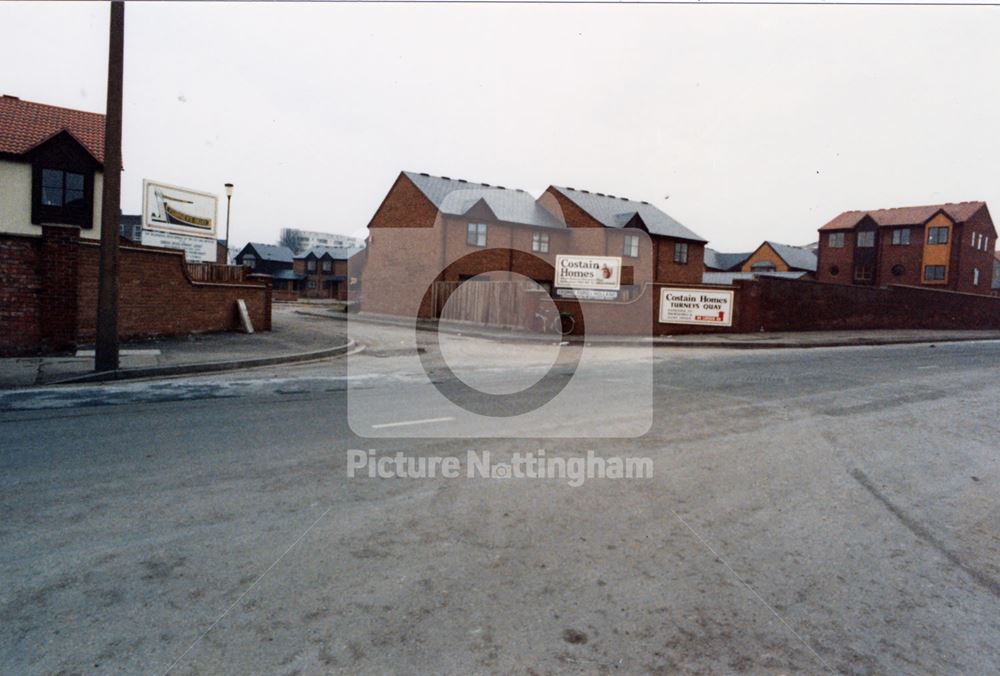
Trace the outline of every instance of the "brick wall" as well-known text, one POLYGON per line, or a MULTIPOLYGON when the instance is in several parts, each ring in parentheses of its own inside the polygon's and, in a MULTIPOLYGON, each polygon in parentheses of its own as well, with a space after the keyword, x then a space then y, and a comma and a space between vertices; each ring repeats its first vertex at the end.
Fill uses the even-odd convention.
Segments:
POLYGON ((931 329, 946 330, 1000 330, 1000 297, 907 286, 872 287, 766 277, 753 280, 737 280, 731 288, 735 291, 732 327, 705 327, 658 323, 659 289, 666 285, 649 285, 643 291, 653 296, 630 303, 581 302, 575 305, 558 301, 561 310, 573 312, 578 329, 586 322, 586 331, 594 336, 604 332, 622 335, 648 335, 650 322, 643 312, 651 306, 653 335, 701 333, 732 333, 854 330, 931 329))
POLYGON ((37 350, 41 343, 41 278, 39 274, 39 263, 41 251, 41 241, 38 237, 0 235, 0 355, 24 354, 37 350))
MULTIPOLYGON (((45 227, 41 238, 0 235, 0 355, 6 356, 66 350, 94 339, 96 332, 97 285, 99 263, 99 243, 79 239, 79 230, 69 227, 45 227)), ((244 299, 256 330, 271 330, 271 293, 269 277, 251 279, 243 284, 195 282, 189 276, 182 252, 136 246, 121 246, 119 253, 119 316, 120 334, 123 340, 230 330, 240 328, 236 299, 244 299)))

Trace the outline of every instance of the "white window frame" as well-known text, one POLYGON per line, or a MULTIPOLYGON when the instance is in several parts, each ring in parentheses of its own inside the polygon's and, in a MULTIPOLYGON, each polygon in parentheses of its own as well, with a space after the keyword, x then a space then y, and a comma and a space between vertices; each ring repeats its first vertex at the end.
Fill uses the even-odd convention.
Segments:
POLYGON ((477 247, 486 247, 487 239, 487 224, 479 223, 467 223, 467 245, 477 247))
POLYGON ((688 243, 684 242, 675 242, 674 251, 673 262, 679 264, 688 264, 689 248, 688 243))
POLYGON ((623 247, 623 256, 631 258, 639 258, 639 236, 626 234, 624 238, 623 247))
POLYGON ((910 228, 895 228, 892 233, 892 245, 897 246, 908 246, 910 243, 910 228))
POLYGON ((843 248, 845 245, 845 232, 830 232, 828 235, 828 239, 827 244, 829 248, 843 248))
POLYGON ((532 252, 547 253, 549 252, 550 238, 549 233, 541 232, 532 232, 532 252))
POLYGON ((875 244, 875 230, 867 230, 857 232, 857 239, 856 244, 857 248, 874 248, 875 244))
POLYGON ((980 278, 980 270, 977 268, 973 268, 973 286, 979 286, 980 278))

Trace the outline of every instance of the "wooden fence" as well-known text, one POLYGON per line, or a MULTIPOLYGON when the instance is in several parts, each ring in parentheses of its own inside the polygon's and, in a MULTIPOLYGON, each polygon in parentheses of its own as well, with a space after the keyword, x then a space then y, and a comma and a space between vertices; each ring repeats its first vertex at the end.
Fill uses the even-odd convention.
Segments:
POLYGON ((245 283, 252 271, 250 267, 210 263, 188 263, 188 274, 193 281, 221 283, 245 283))
POLYGON ((520 281, 467 281, 463 282, 436 282, 432 288, 432 304, 434 316, 445 320, 469 322, 487 326, 513 328, 530 326, 533 317, 534 303, 530 293, 520 281))

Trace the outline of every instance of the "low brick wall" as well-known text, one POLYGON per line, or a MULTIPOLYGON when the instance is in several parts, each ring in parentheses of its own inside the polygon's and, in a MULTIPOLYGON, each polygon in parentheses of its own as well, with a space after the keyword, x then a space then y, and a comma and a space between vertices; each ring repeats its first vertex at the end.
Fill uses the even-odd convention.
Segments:
MULTIPOLYGON (((100 249, 98 243, 80 240, 76 228, 45 227, 41 238, 0 236, 0 325, 0 355, 8 356, 65 350, 94 340, 96 334, 97 288, 100 249)), ((241 327, 235 301, 244 299, 255 330, 271 330, 271 297, 270 276, 254 276, 240 283, 200 282, 191 279, 182 252, 147 247, 124 245, 119 249, 119 329, 122 340, 225 331, 241 327)))
POLYGON ((962 330, 1000 330, 1000 298, 988 296, 906 286, 876 288, 767 277, 760 277, 754 280, 738 280, 730 287, 695 285, 647 285, 643 292, 653 296, 649 299, 641 298, 630 303, 556 301, 561 311, 573 312, 578 333, 630 335, 648 335, 651 326, 654 335, 842 330, 917 329, 962 330), (734 290, 733 326, 729 327, 694 326, 658 323, 660 288, 665 286, 713 289, 726 288, 734 290))

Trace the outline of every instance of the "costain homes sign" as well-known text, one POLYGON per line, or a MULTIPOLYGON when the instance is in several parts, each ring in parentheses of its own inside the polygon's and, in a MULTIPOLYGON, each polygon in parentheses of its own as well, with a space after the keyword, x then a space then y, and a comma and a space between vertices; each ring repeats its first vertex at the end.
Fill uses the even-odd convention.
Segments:
POLYGON ((734 291, 726 291, 686 288, 666 288, 660 289, 659 323, 722 326, 727 327, 732 326, 732 315, 734 300, 734 291))
POLYGON ((584 289, 610 291, 616 291, 620 290, 621 266, 621 257, 569 255, 556 255, 554 286, 558 288, 584 289))

